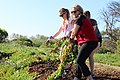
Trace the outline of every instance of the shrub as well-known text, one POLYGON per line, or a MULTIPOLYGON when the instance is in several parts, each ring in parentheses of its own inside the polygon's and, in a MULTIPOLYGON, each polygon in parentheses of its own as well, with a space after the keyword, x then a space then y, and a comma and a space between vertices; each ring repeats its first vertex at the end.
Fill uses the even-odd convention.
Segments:
POLYGON ((120 40, 117 40, 116 45, 117 43, 117 48, 115 52, 118 54, 120 54, 120 40))
POLYGON ((33 44, 33 43, 30 39, 24 38, 20 38, 12 40, 15 41, 17 43, 22 44, 20 45, 32 46, 33 44))
POLYGON ((102 45, 102 47, 106 54, 106 50, 108 52, 114 53, 116 49, 116 43, 110 39, 104 39, 102 45))
POLYGON ((6 30, 0 28, 0 42, 4 41, 6 37, 7 39, 8 35, 8 34, 6 30))

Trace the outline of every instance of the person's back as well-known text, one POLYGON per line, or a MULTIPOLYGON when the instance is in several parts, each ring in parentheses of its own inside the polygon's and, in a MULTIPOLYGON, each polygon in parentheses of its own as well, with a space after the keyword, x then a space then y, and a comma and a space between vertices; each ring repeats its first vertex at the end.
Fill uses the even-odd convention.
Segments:
POLYGON ((90 19, 90 21, 92 24, 94 28, 94 31, 98 39, 98 43, 99 41, 101 44, 102 40, 102 36, 99 30, 97 25, 97 21, 94 19, 90 19))
POLYGON ((84 14, 90 21, 91 22, 94 29, 94 31, 98 39, 98 42, 100 42, 100 46, 101 46, 102 40, 102 36, 99 30, 97 25, 97 21, 96 20, 91 18, 91 15, 89 11, 85 11, 84 14))
POLYGON ((91 15, 89 11, 85 11, 84 14, 90 21, 94 29, 94 31, 96 35, 98 40, 98 44, 95 50, 91 53, 89 57, 89 61, 91 72, 91 73, 94 77, 94 60, 93 56, 95 51, 101 46, 102 42, 102 36, 99 30, 97 25, 97 21, 95 19, 91 19, 91 15))

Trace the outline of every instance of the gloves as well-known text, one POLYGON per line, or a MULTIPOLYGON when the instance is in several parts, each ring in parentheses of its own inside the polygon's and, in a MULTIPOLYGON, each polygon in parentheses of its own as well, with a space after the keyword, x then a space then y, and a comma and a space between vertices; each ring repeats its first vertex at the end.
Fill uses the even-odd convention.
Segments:
POLYGON ((50 41, 51 40, 55 38, 52 36, 49 37, 50 41))

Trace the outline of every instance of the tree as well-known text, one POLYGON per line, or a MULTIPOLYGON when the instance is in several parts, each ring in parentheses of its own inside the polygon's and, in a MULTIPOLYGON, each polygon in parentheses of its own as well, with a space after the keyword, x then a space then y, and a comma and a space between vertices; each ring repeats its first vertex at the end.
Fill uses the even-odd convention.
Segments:
POLYGON ((9 37, 8 36, 8 34, 6 30, 0 28, 0 42, 5 41, 5 38, 9 37))
POLYGON ((27 38, 27 36, 24 36, 19 34, 13 33, 11 37, 10 38, 11 40, 23 38, 27 38))
POLYGON ((29 38, 33 41, 33 46, 40 47, 41 45, 45 45, 45 41, 46 42, 48 37, 45 37, 47 36, 37 34, 36 36, 33 36, 29 38))
POLYGON ((113 40, 115 41, 120 40, 120 27, 118 26, 117 28, 116 24, 117 26, 120 22, 120 2, 114 1, 113 1, 107 6, 107 10, 103 9, 101 13, 102 13, 101 19, 102 18, 106 25, 106 31, 105 31, 108 36, 113 40))

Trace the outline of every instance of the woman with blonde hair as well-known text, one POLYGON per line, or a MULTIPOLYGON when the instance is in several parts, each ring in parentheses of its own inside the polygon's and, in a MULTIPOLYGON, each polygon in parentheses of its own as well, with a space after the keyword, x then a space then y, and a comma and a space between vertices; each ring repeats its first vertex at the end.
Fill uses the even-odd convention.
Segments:
POLYGON ((100 48, 102 43, 102 36, 99 30, 97 25, 97 21, 96 20, 91 18, 91 14, 90 11, 85 11, 84 14, 90 21, 91 22, 94 29, 96 35, 98 39, 98 44, 95 50, 90 54, 89 59, 90 68, 92 76, 94 77, 94 60, 93 55, 94 57, 94 52, 100 48))
POLYGON ((75 20, 76 19, 75 23, 74 21, 74 27, 71 34, 70 39, 71 42, 76 36, 77 40, 79 46, 80 44, 80 50, 79 50, 76 62, 76 75, 74 79, 74 80, 78 80, 81 79, 82 75, 83 72, 83 74, 86 78, 86 80, 93 80, 92 75, 91 77, 91 73, 88 67, 85 62, 90 55, 92 51, 96 48, 98 43, 97 42, 98 40, 94 32, 93 26, 92 25, 88 18, 86 18, 83 14, 83 9, 80 5, 76 5, 72 7, 71 13, 75 20))

